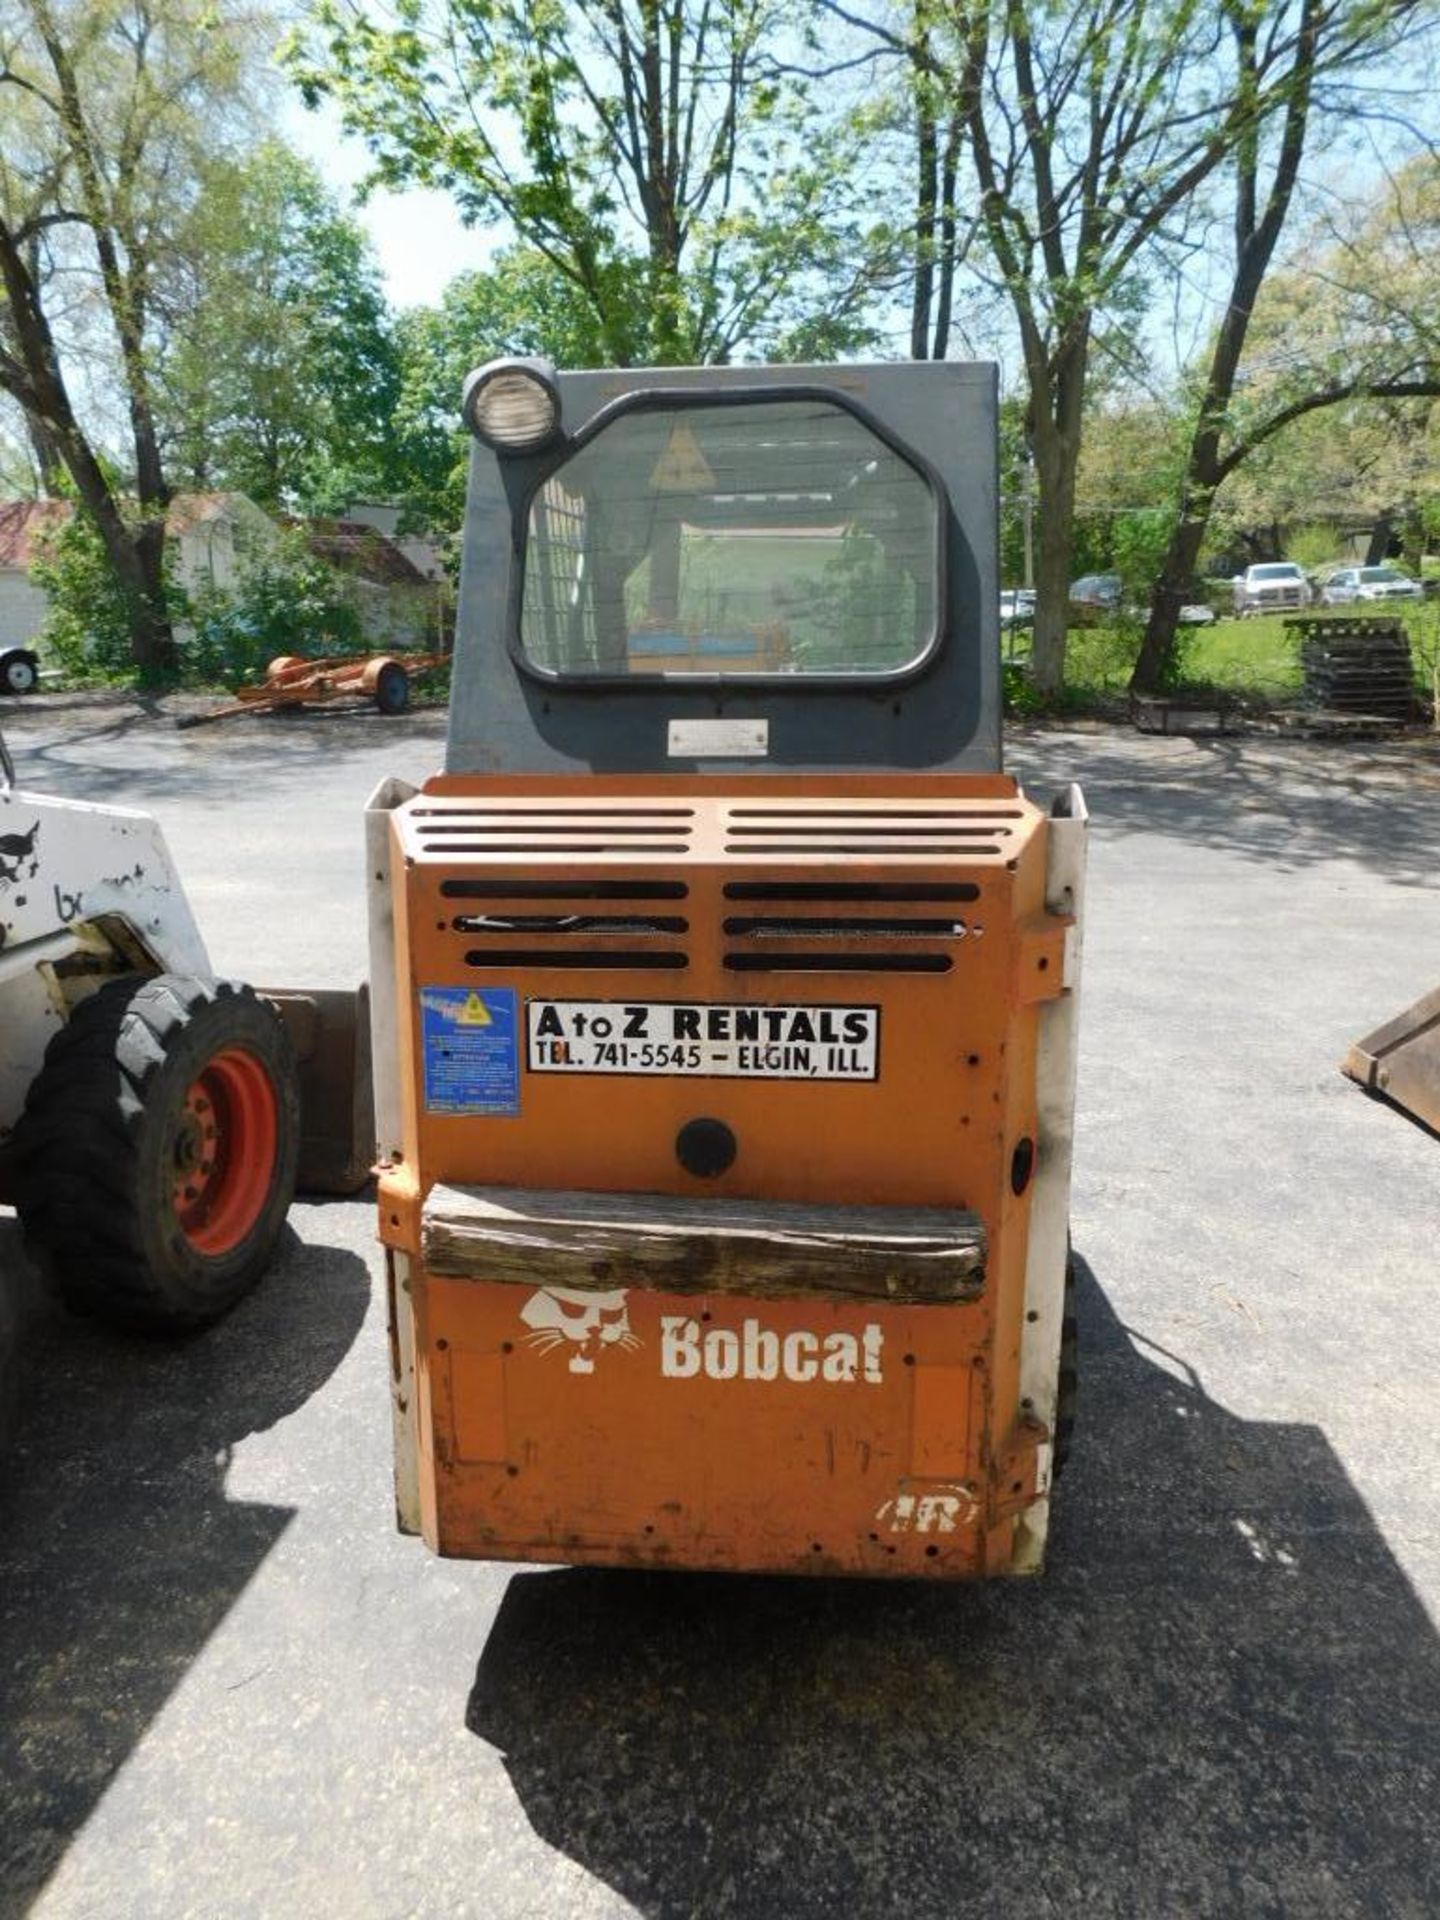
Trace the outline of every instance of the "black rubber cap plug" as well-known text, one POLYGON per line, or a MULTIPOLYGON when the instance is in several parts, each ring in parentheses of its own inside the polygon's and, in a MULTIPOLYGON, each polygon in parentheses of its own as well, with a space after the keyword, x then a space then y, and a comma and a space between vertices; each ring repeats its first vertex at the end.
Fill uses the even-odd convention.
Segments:
POLYGON ((713 1118, 696 1118, 686 1123, 679 1131, 675 1145, 677 1157, 686 1171, 699 1178, 713 1178, 725 1172, 735 1161, 738 1149, 736 1137, 728 1124, 713 1118))

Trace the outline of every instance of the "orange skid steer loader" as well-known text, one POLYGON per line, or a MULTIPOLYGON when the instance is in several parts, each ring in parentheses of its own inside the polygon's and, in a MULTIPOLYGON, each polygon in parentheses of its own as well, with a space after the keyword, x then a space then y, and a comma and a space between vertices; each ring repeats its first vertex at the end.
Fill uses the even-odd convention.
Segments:
POLYGON ((464 408, 474 436, 446 770, 417 791, 391 780, 371 798, 368 829, 381 1235, 388 1253, 398 1520, 441 1554, 516 1560, 955 1578, 1037 1570, 1073 1385, 1067 1226, 1086 813, 1076 788, 1045 812, 1001 772, 995 372, 986 366, 926 365, 555 374, 544 363, 504 360, 471 376, 464 408))

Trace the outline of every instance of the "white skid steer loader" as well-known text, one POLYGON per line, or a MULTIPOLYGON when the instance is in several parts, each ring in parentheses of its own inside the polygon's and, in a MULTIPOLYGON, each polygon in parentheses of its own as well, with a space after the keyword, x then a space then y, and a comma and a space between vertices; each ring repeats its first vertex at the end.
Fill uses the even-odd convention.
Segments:
POLYGON ((39 795, 17 787, 10 755, 0 739, 0 1200, 15 1204, 30 1253, 72 1306, 134 1329, 179 1332, 201 1327, 227 1311, 259 1277, 276 1247, 297 1182, 328 1192, 354 1192, 367 1178, 371 1156, 367 1030, 361 994, 261 993, 216 977, 158 824, 144 813, 39 795))

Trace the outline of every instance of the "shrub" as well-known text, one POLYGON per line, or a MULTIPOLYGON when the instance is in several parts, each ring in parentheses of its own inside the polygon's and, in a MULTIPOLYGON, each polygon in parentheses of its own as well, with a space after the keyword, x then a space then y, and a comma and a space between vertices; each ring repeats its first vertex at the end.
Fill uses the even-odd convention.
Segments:
MULTIPOLYGON (((132 607, 130 598, 113 571, 96 524, 88 512, 78 506, 65 523, 46 542, 45 549, 29 570, 31 579, 48 593, 49 605, 39 641, 69 679, 79 683, 103 683, 132 678, 136 669, 132 651, 132 607)), ((165 587, 172 621, 180 617, 184 600, 166 568, 165 587)))
POLYGON ((233 685, 260 677, 271 660, 282 655, 317 657, 359 650, 364 640, 359 615, 334 573, 308 553, 299 537, 287 537, 277 548, 250 564, 234 589, 207 588, 191 597, 187 615, 193 631, 181 650, 185 677, 194 683, 233 685))

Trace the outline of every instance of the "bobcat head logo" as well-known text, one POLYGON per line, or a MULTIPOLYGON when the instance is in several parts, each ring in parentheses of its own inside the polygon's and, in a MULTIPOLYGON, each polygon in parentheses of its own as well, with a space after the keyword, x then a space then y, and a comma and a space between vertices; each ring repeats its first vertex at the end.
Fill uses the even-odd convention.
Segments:
POLYGON ((560 1287, 544 1287, 532 1295, 521 1310, 521 1317, 530 1330, 524 1339, 541 1354, 570 1346, 568 1370, 576 1374, 593 1374, 597 1356, 606 1347, 619 1345, 632 1350, 641 1345, 629 1327, 626 1290, 596 1292, 560 1287))
POLYGON ((38 820, 27 833, 0 835, 0 891, 7 891, 14 885, 33 877, 38 871, 38 856, 35 851, 39 825, 38 820))

